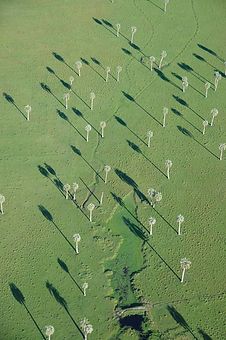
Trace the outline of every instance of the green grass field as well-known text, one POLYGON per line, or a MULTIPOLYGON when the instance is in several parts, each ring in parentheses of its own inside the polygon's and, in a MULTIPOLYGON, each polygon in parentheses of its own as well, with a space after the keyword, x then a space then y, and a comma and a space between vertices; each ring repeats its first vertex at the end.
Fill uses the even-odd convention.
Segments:
POLYGON ((162 339, 167 340, 221 340, 225 339, 226 279, 225 253, 226 189, 226 153, 220 162, 219 143, 226 143, 226 127, 225 104, 226 82, 224 74, 226 4, 225 0, 171 0, 164 14, 162 0, 86 0, 1 1, 0 6, 1 46, 0 52, 1 96, 0 134, 1 138, 0 169, 0 193, 5 195, 4 214, 0 216, 1 299, 0 340, 43 339, 45 325, 53 325, 55 329, 52 339, 83 339, 80 322, 85 316, 95 328, 89 338, 96 340, 162 339), (64 198, 62 184, 78 182, 77 204, 64 198), (148 202, 147 188, 154 188, 163 194, 162 201, 153 209, 148 202), (151 72, 147 57, 154 55, 158 64, 162 49, 168 52, 160 72, 156 64, 151 72), (211 120, 211 108, 220 110, 213 127, 207 126, 206 135, 202 135, 203 119, 211 120), (180 259, 185 257, 191 260, 192 265, 185 275, 185 283, 181 283, 180 259), (64 107, 63 94, 68 93, 69 76, 75 77, 67 111, 64 107), (81 234, 80 253, 76 255, 72 236, 76 233, 81 234), (126 310, 119 321, 117 310, 145 305, 146 312, 134 309, 126 310), (223 74, 216 93, 213 87, 215 70, 223 74), (178 214, 183 214, 182 235, 178 237, 176 218, 178 214), (168 158, 173 162, 170 181, 166 177, 165 162, 168 158), (156 218, 153 236, 149 236, 148 219, 151 215, 156 218), (93 215, 94 222, 90 223, 87 206, 90 202, 96 205, 93 215), (189 89, 183 94, 180 78, 188 76, 189 89), (169 108, 166 127, 162 127, 162 111, 165 106, 169 108), (31 120, 27 122, 24 107, 28 104, 32 105, 31 120), (105 164, 111 166, 107 184, 103 184, 105 164), (75 63, 78 59, 83 61, 80 78, 76 72, 75 63), (147 130, 154 132, 151 148, 147 147, 147 130), (105 138, 100 137, 100 121, 106 121, 105 138), (91 90, 96 94, 93 112, 89 107, 91 90), (136 26, 134 45, 130 46, 131 26, 136 26), (123 66, 119 83, 115 79, 117 65, 123 66), (82 295, 81 286, 86 281, 89 285, 86 298, 82 295), (85 130, 86 124, 93 126, 87 144, 85 130), (204 98, 206 80, 211 83, 208 98, 204 98), (105 82, 106 66, 112 67, 109 81, 105 82), (116 23, 121 23, 121 35, 116 37, 116 23), (100 206, 100 193, 104 191, 104 204, 100 206))

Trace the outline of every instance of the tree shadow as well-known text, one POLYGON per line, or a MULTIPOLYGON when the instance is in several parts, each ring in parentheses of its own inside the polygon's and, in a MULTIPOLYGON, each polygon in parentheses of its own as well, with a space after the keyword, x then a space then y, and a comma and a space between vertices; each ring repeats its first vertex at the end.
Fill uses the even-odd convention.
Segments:
POLYGON ((72 89, 71 88, 71 92, 85 104, 85 106, 89 108, 90 109, 91 108, 83 98, 79 95, 72 89))
POLYGON ((138 138, 140 142, 141 142, 145 145, 147 146, 147 143, 141 138, 131 129, 130 129, 125 121, 124 121, 119 117, 114 115, 114 117, 118 123, 127 128, 134 136, 138 138))
POLYGON ((198 327, 198 331, 201 336, 202 334, 203 339, 206 340, 213 340, 206 332, 199 328, 198 327))
POLYGON ((11 283, 9 284, 10 290, 11 292, 16 301, 22 305, 23 305, 31 319, 38 330, 40 334, 43 339, 47 339, 46 338, 42 332, 41 328, 38 325, 36 321, 26 305, 25 300, 25 298, 23 294, 19 288, 13 283, 11 283))
POLYGON ((43 216, 47 221, 51 222, 60 234, 73 250, 76 252, 76 251, 73 245, 68 239, 62 231, 57 225, 55 222, 53 217, 51 213, 42 205, 38 205, 38 208, 40 212, 41 212, 43 216))
POLYGON ((139 154, 140 154, 150 163, 165 177, 167 178, 167 175, 153 162, 143 153, 139 146, 132 142, 128 140, 127 141, 127 142, 130 148, 131 148, 136 152, 139 154))
POLYGON ((127 99, 132 102, 133 102, 141 109, 147 114, 157 123, 161 126, 162 126, 162 123, 151 114, 136 101, 132 96, 124 91, 122 91, 123 94, 126 98, 127 99))
POLYGON ((56 78, 60 81, 63 86, 69 90, 71 90, 71 85, 66 82, 57 75, 53 69, 48 66, 46 68, 49 73, 54 74, 56 78))
POLYGON ((94 172, 104 183, 104 179, 103 178, 93 167, 82 155, 81 151, 76 147, 72 145, 70 145, 71 148, 74 153, 82 158, 85 162, 94 172))
POLYGON ((66 106, 64 105, 63 102, 60 101, 57 96, 53 93, 48 85, 42 82, 41 81, 40 85, 42 89, 46 92, 50 94, 64 107, 66 106))
POLYGON ((195 142, 201 146, 207 151, 211 154, 216 158, 219 159, 219 157, 210 150, 204 145, 200 143, 197 139, 195 139, 191 132, 185 128, 181 127, 182 126, 177 126, 177 129, 186 136, 192 138, 195 142))
POLYGON ((179 103, 179 104, 188 108, 189 109, 199 117, 203 121, 205 120, 202 116, 189 106, 189 105, 186 101, 179 97, 174 95, 171 96, 179 103))
POLYGON ((58 110, 56 110, 60 118, 62 118, 64 120, 73 127, 76 132, 80 135, 80 137, 86 141, 85 135, 84 137, 79 130, 72 124, 67 115, 63 112, 57 109, 58 110))
POLYGON ((65 197, 63 190, 63 184, 57 176, 57 178, 53 180, 49 175, 49 173, 48 169, 47 169, 40 165, 37 166, 40 173, 42 175, 50 180, 63 196, 65 197))
POLYGON ((192 331, 191 327, 188 324, 181 314, 172 306, 168 305, 167 308, 168 311, 174 320, 187 331, 195 338, 193 339, 198 339, 192 331))
POLYGON ((193 53, 193 56, 200 61, 204 62, 210 66, 216 70, 214 71, 220 71, 216 68, 217 67, 213 65, 209 62, 203 57, 195 53, 193 53))
POLYGON ((176 115, 180 117, 189 124, 195 129, 199 132, 201 133, 203 132, 199 129, 188 120, 185 118, 181 112, 174 108, 171 108, 171 111, 176 115))
POLYGON ((97 24, 103 27, 107 30, 112 34, 115 36, 117 35, 109 28, 109 25, 104 24, 103 19, 101 22, 101 20, 94 17, 92 17, 92 18, 96 24, 97 24))
POLYGON ((6 100, 7 102, 11 104, 20 112, 23 117, 27 120, 27 117, 25 115, 16 104, 15 101, 12 96, 4 92, 3 91, 3 96, 6 100))
MULTIPOLYGON (((202 96, 205 97, 205 95, 197 89, 194 87, 189 83, 189 87, 191 88, 202 96)), ((171 74, 181 81, 182 81, 182 77, 176 73, 175 72, 171 72, 171 74)), ((181 91, 183 91, 182 88, 181 91)))
POLYGON ((203 50, 216 57, 221 61, 224 62, 225 60, 223 58, 219 57, 217 53, 211 49, 199 43, 196 45, 203 50))
POLYGON ((68 267, 64 261, 63 261, 59 258, 58 257, 57 261, 63 271, 64 271, 69 275, 71 279, 75 284, 82 294, 83 296, 83 291, 82 289, 71 274, 68 267))
POLYGON ((55 299, 57 303, 61 305, 67 313, 73 323, 76 327, 80 334, 84 337, 84 335, 77 323, 72 316, 69 311, 67 302, 60 293, 53 285, 53 284, 48 281, 46 281, 46 287, 48 290, 51 296, 55 299))
POLYGON ((85 182, 81 177, 79 177, 81 181, 87 189, 90 194, 90 196, 92 196, 96 199, 99 204, 100 204, 100 202, 99 198, 95 195, 94 190, 96 189, 91 190, 85 182))
POLYGON ((56 52, 52 52, 52 55, 59 61, 63 63, 71 70, 78 75, 78 73, 73 69, 75 68, 73 68, 67 63, 63 57, 56 52))
POLYGON ((153 69, 162 80, 167 82, 173 86, 181 91, 181 89, 176 83, 171 80, 159 69, 154 67, 153 69))
POLYGON ((211 82, 206 78, 197 72, 191 67, 187 64, 182 62, 183 63, 177 63, 178 66, 182 69, 188 72, 193 75, 193 76, 204 84, 207 82, 208 82, 212 85, 214 84, 211 82))
POLYGON ((158 217, 161 217, 165 223, 169 226, 170 226, 171 229, 177 234, 178 233, 176 229, 168 222, 169 221, 165 219, 163 215, 159 213, 159 212, 156 208, 152 206, 153 210, 160 216, 158 217))
POLYGON ((116 174, 122 181, 131 186, 134 188, 138 188, 138 186, 136 182, 129 176, 124 172, 118 169, 115 169, 115 172, 116 174))
POLYGON ((101 135, 101 134, 90 122, 86 119, 81 111, 74 107, 72 107, 72 110, 77 116, 82 118, 87 124, 91 125, 91 126, 96 132, 100 137, 101 135))
POLYGON ((149 2, 154 6, 164 12, 164 9, 162 8, 153 1, 151 0, 146 0, 149 2))
MULTIPOLYGON (((130 221, 131 220, 123 216, 122 219, 126 226, 128 226, 130 230, 134 235, 138 237, 144 241, 148 240, 147 239, 146 235, 145 234, 137 225, 130 221)), ((146 230, 147 232, 147 229, 146 230)))

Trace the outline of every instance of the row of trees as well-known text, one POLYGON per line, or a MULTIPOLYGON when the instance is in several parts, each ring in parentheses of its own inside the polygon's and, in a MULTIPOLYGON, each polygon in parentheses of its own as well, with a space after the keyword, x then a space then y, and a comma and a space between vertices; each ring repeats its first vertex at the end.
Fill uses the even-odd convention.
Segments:
MULTIPOLYGON (((86 340, 88 339, 88 335, 92 333, 93 331, 93 326, 92 326, 87 318, 85 318, 81 320, 80 325, 83 331, 84 335, 84 339, 86 340)), ((55 330, 53 326, 51 325, 47 325, 49 326, 45 326, 45 334, 48 338, 48 340, 51 340, 51 336, 54 334, 55 330)))

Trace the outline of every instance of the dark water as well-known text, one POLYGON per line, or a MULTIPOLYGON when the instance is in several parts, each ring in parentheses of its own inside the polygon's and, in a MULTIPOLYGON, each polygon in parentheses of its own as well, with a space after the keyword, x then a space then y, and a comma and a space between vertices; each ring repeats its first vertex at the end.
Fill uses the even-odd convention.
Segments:
POLYGON ((125 327, 133 328, 135 330, 139 332, 142 332, 142 324, 144 320, 144 317, 141 315, 130 315, 125 317, 121 319, 120 320, 120 325, 122 328, 125 327))

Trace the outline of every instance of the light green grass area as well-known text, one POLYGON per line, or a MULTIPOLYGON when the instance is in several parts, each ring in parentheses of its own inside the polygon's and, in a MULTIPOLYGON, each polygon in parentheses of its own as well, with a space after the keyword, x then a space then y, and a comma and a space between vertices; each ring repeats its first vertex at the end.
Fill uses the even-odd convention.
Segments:
POLYGON ((7 197, 4 206, 5 214, 0 216, 1 299, 0 340, 44 339, 44 325, 53 325, 55 329, 52 339, 82 339, 80 322, 85 316, 95 328, 89 339, 100 340, 158 339, 187 340, 193 339, 220 340, 225 339, 225 286, 226 156, 220 161, 219 143, 226 143, 226 127, 225 104, 226 82, 224 75, 226 4, 224 0, 171 0, 164 14, 162 0, 88 0, 38 0, 2 1, 0 5, 1 46, 0 51, 0 146, 0 193, 7 197), (126 310, 124 317, 135 314, 143 316, 143 321, 136 328, 121 327, 116 312, 134 306, 144 306, 147 311, 126 310), (79 184, 76 204, 64 198, 61 185, 75 182, 79 184), (153 209, 148 203, 147 188, 154 188, 163 194, 162 201, 153 209), (155 63, 152 73, 147 57, 154 55, 158 64, 162 49, 168 52, 161 72, 155 63), (202 135, 203 119, 211 120, 210 110, 215 107, 220 110, 213 127, 207 126, 206 135, 202 135), (186 257, 192 261, 191 268, 186 272, 184 285, 180 281, 180 259, 186 257), (69 76, 75 77, 67 111, 64 106, 63 96, 68 90, 69 76), (76 255, 72 236, 76 233, 81 234, 80 253, 76 255), (216 93, 213 88, 214 74, 218 70, 223 74, 216 93), (178 214, 183 214, 182 235, 178 237, 176 218, 178 214), (151 215, 156 218, 153 236, 149 236, 148 219, 151 215), (166 178, 165 159, 173 162, 170 181, 166 178), (189 87, 185 94, 181 89, 181 76, 188 76, 189 87), (162 108, 169 107, 166 128, 162 127, 162 108), (24 108, 28 104, 32 105, 31 120, 26 122, 24 108), (87 206, 94 202, 93 223, 89 222, 87 206), (129 45, 131 25, 137 27, 133 46, 129 45), (105 164, 112 166, 106 185, 103 180, 105 164), (75 64, 78 59, 83 61, 81 77, 77 76, 75 64), (89 142, 85 140, 85 127, 88 123, 92 126, 89 142), (105 138, 100 137, 100 121, 106 121, 105 138), (151 149, 147 147, 147 130, 153 130, 151 149), (89 107, 91 90, 96 94, 93 112, 89 107), (80 290, 84 281, 90 284, 85 298, 80 290), (123 66, 119 83, 115 79, 117 65, 123 66), (206 80, 211 82, 208 98, 204 98, 206 80), (106 66, 112 67, 109 82, 105 82, 106 66), (116 37, 116 23, 122 24, 120 37, 116 37), (100 196, 104 191, 104 203, 100 207, 100 196))

